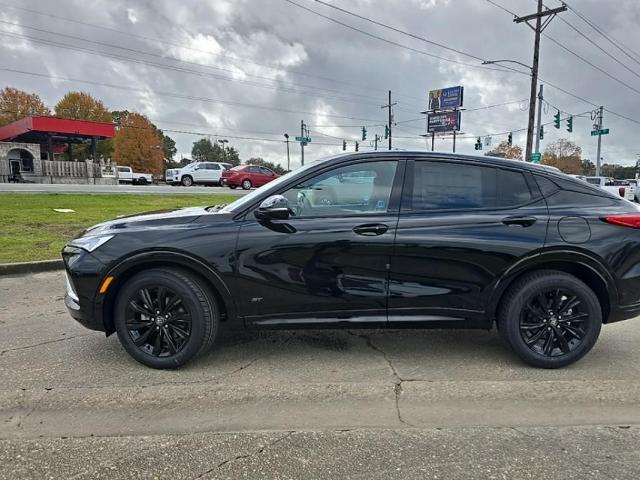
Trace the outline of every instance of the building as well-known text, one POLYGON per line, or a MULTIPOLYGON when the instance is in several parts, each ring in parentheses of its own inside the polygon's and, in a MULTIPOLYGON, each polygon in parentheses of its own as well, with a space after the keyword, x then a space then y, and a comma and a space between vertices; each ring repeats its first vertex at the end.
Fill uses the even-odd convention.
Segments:
POLYGON ((115 183, 117 179, 110 168, 105 170, 97 160, 97 142, 114 137, 115 127, 113 123, 107 123, 76 120, 44 116, 29 116, 0 128, 0 182, 17 181, 40 183, 115 183), (73 161, 73 145, 90 144, 90 158, 73 161))

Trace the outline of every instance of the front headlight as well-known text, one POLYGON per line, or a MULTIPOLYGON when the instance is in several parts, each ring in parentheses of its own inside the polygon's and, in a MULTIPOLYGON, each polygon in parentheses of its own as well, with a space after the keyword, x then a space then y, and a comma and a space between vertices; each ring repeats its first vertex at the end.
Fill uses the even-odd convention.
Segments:
POLYGON ((69 245, 81 248, 89 252, 92 252, 115 236, 116 235, 101 235, 99 236, 90 236, 80 237, 73 240, 69 243, 69 245))

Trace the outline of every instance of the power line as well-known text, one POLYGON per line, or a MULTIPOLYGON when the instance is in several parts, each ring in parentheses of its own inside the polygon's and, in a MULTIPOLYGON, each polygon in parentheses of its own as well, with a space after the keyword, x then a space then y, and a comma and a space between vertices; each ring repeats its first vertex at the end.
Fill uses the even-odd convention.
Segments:
MULTIPOLYGON (((207 72, 154 62, 140 58, 134 58, 122 55, 69 44, 51 40, 0 30, 0 35, 17 38, 24 38, 36 43, 52 46, 56 47, 124 61, 151 66, 156 68, 190 74, 201 77, 215 78, 220 80, 243 84, 260 88, 264 88, 281 92, 300 94, 310 94, 309 90, 303 90, 281 86, 276 82, 267 85, 262 83, 244 80, 207 72)), ((332 95, 319 95, 312 91, 311 94, 315 94, 319 98, 372 106, 377 106, 377 104, 355 100, 348 97, 332 95)), ((310 88, 316 90, 331 90, 320 87, 307 86, 304 88, 310 88)), ((146 52, 139 51, 137 53, 153 55, 146 52)), ((0 23, 4 22, 0 19, 0 23)))
POLYGON ((407 45, 399 43, 366 31, 348 24, 304 6, 292 0, 283 0, 300 8, 344 27, 360 33, 364 35, 395 46, 427 56, 441 60, 474 68, 504 72, 511 71, 526 75, 529 74, 510 67, 496 68, 473 64, 441 56, 417 49, 407 45))
POLYGON ((408 32, 361 15, 321 0, 314 0, 318 3, 346 14, 393 31, 441 48, 447 50, 472 58, 481 62, 487 60, 477 56, 454 48, 428 39, 424 37, 408 32))
POLYGON ((639 57, 640 59, 640 54, 623 43, 621 41, 610 35, 608 35, 596 24, 587 17, 581 13, 573 7, 565 2, 570 11, 571 11, 607 40, 619 50, 629 58, 636 63, 640 64, 639 57), (628 53, 629 52, 634 54, 633 56, 628 53))
MULTIPOLYGON (((245 57, 232 56, 225 54, 214 54, 209 51, 195 48, 156 37, 152 37, 136 34, 128 31, 116 29, 100 25, 82 21, 49 13, 0 2, 0 6, 2 6, 29 13, 56 19, 75 24, 111 32, 142 40, 171 46, 191 51, 205 54, 212 57, 221 58, 231 62, 248 63, 272 70, 276 72, 286 72, 290 74, 295 75, 318 79, 351 86, 362 87, 362 83, 355 83, 324 76, 311 74, 281 67, 275 67, 271 65, 254 61, 245 57)), ((413 100, 418 100, 418 97, 402 93, 400 95, 413 100)), ((369 88, 376 89, 380 88, 369 85, 369 88)), ((188 34, 191 35, 190 31, 182 29, 188 34)))
MULTIPOLYGON (((277 107, 259 105, 240 102, 181 94, 176 93, 139 88, 81 79, 32 72, 10 68, 0 67, 0 71, 4 71, 14 73, 45 78, 92 85, 129 91, 144 93, 152 93, 156 95, 197 101, 201 101, 207 103, 214 103, 273 111, 288 113, 308 115, 316 115, 318 112, 285 109, 277 107)), ((323 116, 336 118, 365 121, 368 122, 374 122, 378 121, 374 119, 332 114, 323 114, 323 116)))

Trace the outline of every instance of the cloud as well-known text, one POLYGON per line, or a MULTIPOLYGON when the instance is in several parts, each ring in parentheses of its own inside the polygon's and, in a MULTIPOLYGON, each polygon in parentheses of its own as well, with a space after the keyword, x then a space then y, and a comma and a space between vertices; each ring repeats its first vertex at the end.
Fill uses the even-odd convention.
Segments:
MULTIPOLYGON (((357 139, 365 151, 376 134, 382 135, 388 112, 380 108, 387 100, 387 90, 392 90, 395 106, 394 145, 399 148, 425 148, 424 121, 403 122, 421 117, 429 89, 464 84, 466 110, 462 115, 463 138, 458 139, 457 152, 473 153, 474 137, 526 128, 527 114, 518 104, 480 110, 475 108, 529 97, 529 77, 466 66, 403 49, 345 28, 280 0, 186 1, 158 0, 99 0, 89 10, 83 0, 60 0, 55 6, 36 0, 24 0, 19 6, 58 17, 45 16, 10 7, 0 14, 0 20, 23 25, 1 24, 3 35, 0 66, 130 88, 126 90, 3 72, 1 83, 36 92, 51 106, 68 90, 84 90, 103 100, 110 108, 141 111, 167 130, 177 140, 179 152, 187 157, 198 133, 228 138, 244 158, 258 155, 280 163, 287 162, 283 133, 298 135, 301 119, 311 126, 312 143, 305 149, 306 160, 341 152, 343 138, 351 151, 357 139), (35 42, 15 35, 29 35, 47 41, 71 43, 82 52, 35 42), (59 37, 49 32, 78 36, 99 44, 59 37), (87 52, 86 48, 122 58, 108 58, 87 52), (360 141, 362 125, 368 125, 367 141, 360 141), (234 139, 230 137, 260 137, 266 140, 234 139)), ((526 26, 514 24, 510 15, 481 0, 389 0, 384 2, 340 0, 340 6, 485 59, 513 59, 529 65, 532 55, 532 34, 526 26)), ((598 72, 544 38, 542 39, 540 77, 598 105, 633 118, 640 117, 640 96, 598 72)), ((610 34, 635 50, 640 43, 640 1, 617 1, 615 10, 595 0, 585 0, 576 7, 610 34)), ((596 141, 591 135, 590 105, 547 84, 545 122, 551 121, 556 106, 565 112, 586 115, 575 118, 573 134, 547 126, 541 148, 563 135, 581 144, 585 157, 595 158, 596 141)), ((640 80, 601 52, 557 18, 545 33, 639 90, 640 80)), ((308 7, 382 37, 431 54, 479 66, 481 62, 344 15, 309 0, 295 0, 308 7)), ((605 161, 634 162, 638 125, 605 112, 605 125, 612 133, 602 139, 605 161)), ((640 55, 634 63, 569 11, 560 15, 640 75, 640 55)), ((531 13, 535 5, 529 0, 501 1, 519 14, 531 13)), ((451 150, 451 137, 436 140, 436 148, 451 150)), ((291 161, 299 165, 299 144, 291 143, 291 161)), ((514 132, 514 141, 524 146, 525 135, 514 132)), ((497 135, 493 143, 506 139, 506 135, 497 135)))

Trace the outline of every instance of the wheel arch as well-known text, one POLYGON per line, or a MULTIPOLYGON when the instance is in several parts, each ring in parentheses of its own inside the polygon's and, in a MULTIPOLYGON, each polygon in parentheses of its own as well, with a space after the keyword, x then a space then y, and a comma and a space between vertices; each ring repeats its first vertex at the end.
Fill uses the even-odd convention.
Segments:
POLYGON ((617 290, 614 279, 600 261, 582 253, 574 252, 570 255, 564 252, 550 252, 542 253, 534 259, 511 269, 496 284, 489 302, 487 310, 491 317, 495 318, 505 294, 511 285, 512 285, 525 275, 539 270, 555 270, 570 274, 584 282, 597 296, 602 309, 603 323, 607 323, 612 307, 617 304, 617 290))
POLYGON ((220 322, 232 321, 237 318, 237 311, 230 290, 217 272, 204 262, 185 253, 166 250, 155 250, 136 254, 124 260, 111 269, 104 277, 113 276, 114 279, 101 303, 102 315, 105 332, 109 335, 115 332, 113 320, 113 310, 118 292, 127 281, 138 273, 155 267, 170 268, 175 268, 191 274, 203 282, 205 286, 209 288, 217 303, 221 315, 220 322))

